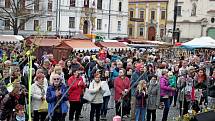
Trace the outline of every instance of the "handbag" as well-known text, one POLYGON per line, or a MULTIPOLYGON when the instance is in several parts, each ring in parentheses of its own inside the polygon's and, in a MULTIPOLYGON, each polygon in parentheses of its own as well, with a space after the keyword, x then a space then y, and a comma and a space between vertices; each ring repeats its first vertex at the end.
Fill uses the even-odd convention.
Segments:
POLYGON ((89 89, 87 88, 86 88, 83 98, 84 99, 88 101, 88 102, 92 102, 96 95, 96 93, 94 94, 90 93, 89 89))
POLYGON ((46 100, 45 100, 43 101, 42 101, 39 107, 38 112, 48 112, 48 104, 46 100))

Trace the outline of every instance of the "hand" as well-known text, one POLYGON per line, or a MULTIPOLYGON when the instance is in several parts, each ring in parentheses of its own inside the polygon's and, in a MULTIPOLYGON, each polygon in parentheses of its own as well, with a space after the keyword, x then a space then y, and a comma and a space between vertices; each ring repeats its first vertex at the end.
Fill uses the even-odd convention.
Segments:
POLYGON ((61 94, 61 91, 56 90, 58 91, 56 91, 56 95, 58 98, 61 94))
POLYGON ((175 91, 176 89, 177 88, 173 88, 172 86, 172 90, 175 91))
POLYGON ((41 100, 44 101, 45 99, 44 95, 42 98, 41 96, 41 100))

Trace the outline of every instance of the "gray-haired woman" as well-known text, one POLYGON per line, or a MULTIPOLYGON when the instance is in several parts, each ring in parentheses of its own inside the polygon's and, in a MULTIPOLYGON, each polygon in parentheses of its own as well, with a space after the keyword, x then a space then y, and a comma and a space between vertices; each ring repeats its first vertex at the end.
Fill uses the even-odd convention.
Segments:
POLYGON ((160 103, 160 88, 159 83, 157 79, 157 76, 153 75, 150 81, 150 83, 148 88, 148 92, 147 107, 147 121, 150 121, 151 119, 151 114, 152 116, 152 121, 156 121, 156 110, 160 103))

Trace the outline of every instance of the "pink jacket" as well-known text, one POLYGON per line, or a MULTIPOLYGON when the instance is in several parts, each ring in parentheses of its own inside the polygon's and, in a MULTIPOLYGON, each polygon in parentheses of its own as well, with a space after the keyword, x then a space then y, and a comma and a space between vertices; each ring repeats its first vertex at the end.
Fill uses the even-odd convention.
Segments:
POLYGON ((168 79, 163 76, 161 76, 160 81, 160 96, 166 96, 166 95, 170 96, 171 92, 173 91, 171 87, 170 88, 168 79))

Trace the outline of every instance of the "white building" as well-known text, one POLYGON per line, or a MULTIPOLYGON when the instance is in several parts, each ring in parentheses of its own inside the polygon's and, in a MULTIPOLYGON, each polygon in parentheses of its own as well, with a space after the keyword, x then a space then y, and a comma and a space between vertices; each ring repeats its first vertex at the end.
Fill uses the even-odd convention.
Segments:
MULTIPOLYGON (((215 0, 178 0, 177 11, 177 22, 176 29, 177 27, 180 31, 180 37, 182 41, 185 40, 194 38, 202 36, 210 36, 214 38, 215 38, 215 24, 214 20, 215 16, 215 0)), ((172 35, 171 33, 173 29, 173 24, 174 8, 174 4, 175 0, 169 0, 168 9, 167 27, 167 31, 170 31, 167 34, 168 37, 171 37, 172 35)))
MULTIPOLYGON (((45 15, 28 21, 25 25, 24 30, 19 30, 19 34, 27 35, 36 34, 36 26, 39 26, 42 32, 50 30, 47 34, 51 34, 52 35, 56 34, 65 35, 72 35, 77 33, 92 34, 97 34, 103 36, 107 38, 120 37, 127 37, 128 10, 128 0, 43 0, 39 4, 39 9, 45 11, 45 15)), ((12 28, 7 26, 7 22, 0 21, 0 33, 6 34, 12 32, 12 28)), ((0 4, 4 6, 6 0, 1 0, 0 4)), ((35 6, 32 6, 32 11, 35 11, 35 6)))

